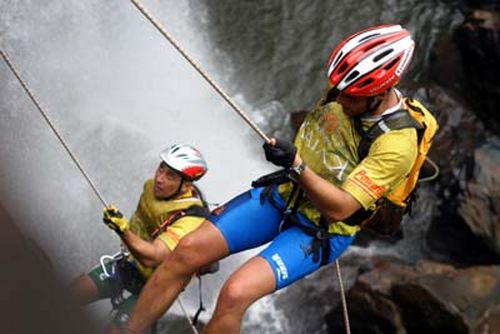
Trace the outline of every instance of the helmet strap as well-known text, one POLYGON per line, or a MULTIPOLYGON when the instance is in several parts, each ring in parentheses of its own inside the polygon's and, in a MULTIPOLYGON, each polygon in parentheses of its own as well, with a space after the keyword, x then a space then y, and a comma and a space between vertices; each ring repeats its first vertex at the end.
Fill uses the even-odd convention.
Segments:
POLYGON ((176 191, 171 195, 167 197, 164 197, 161 199, 166 200, 170 200, 174 198, 180 194, 181 190, 185 180, 184 181, 184 177, 182 177, 178 187, 176 191))
POLYGON ((371 113, 377 109, 380 105, 382 102, 382 100, 381 99, 377 99, 374 97, 369 97, 368 100, 366 113, 371 113))

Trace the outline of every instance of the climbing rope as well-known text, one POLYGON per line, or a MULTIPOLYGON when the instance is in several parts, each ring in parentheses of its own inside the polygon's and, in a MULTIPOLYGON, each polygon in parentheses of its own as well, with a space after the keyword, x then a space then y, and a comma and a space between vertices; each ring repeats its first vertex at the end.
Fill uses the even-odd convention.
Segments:
POLYGON ((199 333, 194 324, 192 320, 188 315, 187 310, 185 307, 181 297, 179 295, 177 299, 177 300, 183 312, 186 316, 186 318, 194 334, 199 334, 199 333))
MULTIPOLYGON (((198 72, 216 91, 244 120, 261 138, 268 142, 269 138, 264 133, 231 99, 210 77, 193 59, 180 45, 152 15, 141 3, 139 0, 130 0, 133 4, 146 18, 168 41, 198 72)), ((350 334, 350 327, 347 306, 340 268, 340 264, 337 258, 336 263, 336 270, 339 281, 343 310, 343 314, 346 327, 346 333, 350 334)), ((183 309, 182 301, 179 298, 179 303, 183 309)))
POLYGON ((345 294, 342 277, 341 273, 340 264, 338 259, 337 258, 335 262, 337 275, 339 281, 339 285, 341 294, 341 301, 342 305, 343 313, 345 328, 346 333, 349 334, 351 333, 350 328, 350 323, 348 314, 347 303, 346 299, 345 294))
POLYGON ((10 60, 6 53, 0 49, 0 53, 3 58, 10 69, 32 101, 47 123, 67 152, 87 181, 102 204, 106 207, 108 206, 106 201, 82 166, 65 141, 52 122, 40 104, 30 90, 27 85, 24 81, 20 76, 16 68, 10 60))
POLYGON ((130 0, 134 5, 153 25, 168 41, 198 72, 216 91, 243 119, 259 136, 267 142, 270 140, 263 131, 259 129, 257 125, 244 113, 220 87, 198 64, 180 45, 152 15, 149 12, 138 0, 130 0))
MULTIPOLYGON (((108 206, 107 202, 104 198, 80 163, 75 155, 71 150, 41 105, 32 93, 25 82, 20 76, 16 68, 11 61, 5 52, 0 48, 0 53, 3 58, 10 69, 21 85, 45 120, 67 152, 87 181, 102 204, 106 207, 108 206)), ((178 299, 179 302, 187 320, 192 328, 194 334, 199 334, 199 333, 194 326, 179 296, 178 299)), ((122 243, 121 247, 124 252, 124 246, 122 243)))
POLYGON ((420 183, 432 181, 438 177, 440 173, 440 169, 438 165, 431 159, 427 156, 426 155, 425 160, 434 170, 434 171, 433 175, 426 177, 421 178, 417 181, 420 183))

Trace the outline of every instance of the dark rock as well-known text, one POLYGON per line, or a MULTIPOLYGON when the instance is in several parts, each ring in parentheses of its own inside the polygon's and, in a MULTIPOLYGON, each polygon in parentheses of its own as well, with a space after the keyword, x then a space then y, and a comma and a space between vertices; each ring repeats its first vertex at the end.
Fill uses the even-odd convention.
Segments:
MULTIPOLYGON (((289 331, 293 333, 324 333, 326 328, 324 317, 335 307, 340 304, 340 288, 334 263, 299 281, 280 293, 274 296, 274 305, 283 312, 287 320, 289 331)), ((344 287, 346 291, 351 287, 358 275, 358 261, 351 262, 351 259, 343 257, 341 261, 341 270, 344 287)), ((339 323, 342 324, 342 319, 339 317, 339 323)))
POLYGON ((449 34, 445 34, 435 46, 433 51, 429 68, 430 78, 444 87, 451 88, 456 94, 465 97, 467 103, 490 131, 496 133, 500 132, 500 116, 497 112, 500 106, 500 4, 497 0, 467 1, 466 13, 464 22, 459 25, 449 34))
MULTIPOLYGON (((434 262, 423 261, 413 266, 386 260, 378 263, 374 269, 359 276, 355 284, 348 294, 348 300, 351 328, 353 333, 469 333, 488 323, 494 323, 500 302, 500 266, 488 266, 476 267, 460 270, 450 266, 434 262)), ((330 333, 339 332, 338 319, 342 315, 339 307, 326 317, 330 333)))
POLYGON ((474 234, 480 238, 489 249, 500 257, 500 155, 500 140, 495 138, 474 151, 475 170, 473 178, 466 184, 464 200, 461 204, 461 211, 465 222, 474 234))

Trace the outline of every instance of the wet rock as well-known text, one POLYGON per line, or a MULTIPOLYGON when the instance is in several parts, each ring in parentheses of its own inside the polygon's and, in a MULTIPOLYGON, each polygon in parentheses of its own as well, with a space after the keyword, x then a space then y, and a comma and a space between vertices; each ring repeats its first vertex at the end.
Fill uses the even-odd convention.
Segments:
POLYGON ((473 333, 475 334, 494 333, 500 333, 500 305, 494 308, 485 312, 483 316, 480 320, 473 333))
POLYGON ((451 33, 444 35, 434 48, 430 65, 430 78, 441 85, 452 89, 459 95, 464 97, 469 105, 490 131, 498 133, 500 129, 500 118, 497 111, 500 107, 500 3, 496 1, 476 1, 466 1, 464 21, 457 26, 451 33))
POLYGON ((500 138, 493 138, 485 144, 474 151, 475 170, 473 178, 466 184, 464 200, 461 206, 461 212, 463 213, 464 221, 474 234, 483 240, 485 244, 492 251, 500 257, 500 155, 500 138))
MULTIPOLYGON (((348 295, 351 328, 353 333, 470 333, 490 323, 494 325, 500 302, 500 266, 481 266, 464 269, 456 269, 451 266, 434 262, 423 261, 414 266, 407 265, 393 261, 381 261, 370 271, 360 275, 348 295)), ((342 311, 338 308, 327 316, 328 330, 332 333, 341 331, 338 320, 342 311)))
MULTIPOLYGON (((274 304, 277 309, 281 310, 286 318, 287 328, 285 332, 296 333, 325 333, 326 327, 325 316, 340 304, 340 288, 334 263, 322 269, 292 285, 274 296, 274 304)), ((358 276, 358 268, 361 261, 342 257, 340 264, 344 288, 347 292, 358 276)), ((338 320, 342 323, 342 319, 338 320)))
POLYGON ((482 264, 499 263, 500 259, 495 247, 496 237, 494 232, 498 215, 494 209, 498 192, 498 181, 492 182, 498 178, 498 161, 497 157, 500 153, 499 146, 494 144, 499 138, 486 131, 482 123, 469 108, 465 107, 459 98, 442 88, 433 85, 426 87, 406 87, 407 92, 421 100, 436 116, 440 126, 429 155, 440 167, 440 175, 435 182, 436 192, 440 202, 437 215, 433 218, 427 233, 426 242, 433 259, 459 264, 482 264), (480 228, 472 228, 476 226, 484 226, 480 228))

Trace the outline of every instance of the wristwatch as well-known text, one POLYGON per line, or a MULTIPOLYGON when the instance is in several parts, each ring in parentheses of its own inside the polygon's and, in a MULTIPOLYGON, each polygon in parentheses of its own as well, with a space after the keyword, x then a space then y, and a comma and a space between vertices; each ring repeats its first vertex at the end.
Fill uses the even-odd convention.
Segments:
POLYGON ((297 181, 300 176, 304 171, 306 167, 306 164, 304 160, 302 160, 301 164, 295 167, 291 167, 290 170, 290 174, 293 180, 296 181, 297 181))

